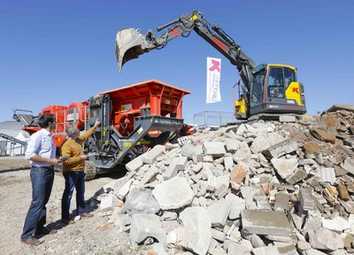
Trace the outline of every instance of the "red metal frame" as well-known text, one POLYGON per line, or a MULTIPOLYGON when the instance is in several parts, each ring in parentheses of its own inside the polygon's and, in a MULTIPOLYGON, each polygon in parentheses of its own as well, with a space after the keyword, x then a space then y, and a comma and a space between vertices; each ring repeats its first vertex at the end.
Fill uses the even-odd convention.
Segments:
POLYGON ((184 95, 190 94, 189 91, 178 88, 176 86, 157 80, 148 80, 112 90, 106 91, 99 94, 107 94, 111 97, 112 103, 112 123, 121 134, 123 136, 129 135, 133 130, 134 126, 134 118, 141 115, 142 109, 148 109, 151 116, 168 116, 180 119, 182 118, 182 99, 184 95))
MULTIPOLYGON (((135 117, 141 116, 144 108, 150 115, 155 116, 168 116, 182 120, 182 99, 184 95, 190 94, 189 91, 178 88, 176 86, 157 80, 149 80, 137 83, 100 93, 102 95, 109 95, 112 101, 112 123, 122 136, 129 135, 133 130, 135 117)), ((66 138, 65 129, 69 124, 73 124, 82 131, 85 127, 87 116, 88 101, 82 102, 74 102, 67 106, 55 105, 48 106, 42 109, 41 114, 51 114, 55 116, 56 120, 56 125, 54 138, 57 146, 60 147, 66 138)), ((39 130, 39 127, 29 126, 23 128, 31 134, 39 130)))

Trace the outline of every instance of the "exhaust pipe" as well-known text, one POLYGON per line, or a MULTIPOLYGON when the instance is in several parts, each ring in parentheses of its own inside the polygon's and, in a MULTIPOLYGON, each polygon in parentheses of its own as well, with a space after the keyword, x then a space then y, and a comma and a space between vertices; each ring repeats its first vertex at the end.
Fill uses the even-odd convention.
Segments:
POLYGON ((131 60, 139 57, 139 55, 143 54, 148 51, 149 51, 148 42, 143 34, 136 29, 132 28, 129 28, 118 31, 116 35, 116 58, 118 66, 119 71, 121 71, 123 65, 127 62, 131 60))

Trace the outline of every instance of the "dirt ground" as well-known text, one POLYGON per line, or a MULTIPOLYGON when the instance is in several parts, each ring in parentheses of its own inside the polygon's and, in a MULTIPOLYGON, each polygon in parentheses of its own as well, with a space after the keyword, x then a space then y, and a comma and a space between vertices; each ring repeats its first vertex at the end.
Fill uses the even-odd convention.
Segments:
MULTIPOLYGON (((0 254, 106 254, 137 254, 138 252, 131 249, 128 242, 127 236, 115 230, 113 225, 108 223, 108 216, 102 216, 102 212, 93 209, 94 218, 86 218, 64 227, 59 224, 61 209, 61 198, 64 187, 64 179, 60 174, 56 174, 50 200, 47 205, 47 222, 50 227, 58 229, 57 233, 45 236, 41 238, 45 242, 38 247, 30 247, 25 245, 20 242, 20 237, 25 217, 31 201, 31 184, 29 174, 29 169, 17 171, 0 171, 0 217, 1 221, 0 228, 0 254)), ((86 191, 85 197, 88 201, 94 194, 98 190, 106 183, 112 180, 112 176, 102 176, 94 180, 86 182, 86 191)), ((71 210, 75 209, 75 195, 74 193, 71 210)), ((88 203, 94 208, 94 203, 88 203)))

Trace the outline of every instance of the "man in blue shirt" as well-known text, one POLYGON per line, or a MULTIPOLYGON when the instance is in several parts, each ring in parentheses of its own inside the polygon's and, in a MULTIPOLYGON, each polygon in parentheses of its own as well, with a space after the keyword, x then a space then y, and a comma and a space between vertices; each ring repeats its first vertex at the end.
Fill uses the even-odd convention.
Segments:
POLYGON ((39 118, 38 123, 41 129, 32 135, 28 144, 25 156, 31 163, 31 171, 30 173, 32 185, 32 201, 24 223, 23 232, 21 236, 21 241, 26 244, 31 245, 39 245, 41 242, 36 237, 41 235, 50 233, 49 229, 44 226, 46 222, 46 205, 49 199, 53 185, 54 175, 54 166, 60 163, 60 160, 56 158, 56 149, 52 137, 52 133, 55 129, 55 118, 51 115, 44 115, 39 118))

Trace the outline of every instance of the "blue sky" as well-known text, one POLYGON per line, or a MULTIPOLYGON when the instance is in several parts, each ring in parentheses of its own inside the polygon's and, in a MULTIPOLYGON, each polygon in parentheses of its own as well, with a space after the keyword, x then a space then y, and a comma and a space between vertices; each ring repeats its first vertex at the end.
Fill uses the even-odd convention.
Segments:
POLYGON ((191 90, 192 94, 185 98, 184 113, 186 119, 191 120, 194 113, 206 110, 232 112, 236 91, 232 86, 239 78, 234 67, 214 49, 195 34, 186 39, 173 40, 163 51, 154 51, 126 64, 122 73, 117 71, 114 54, 114 41, 116 31, 126 27, 137 27, 144 31, 152 29, 194 9, 200 10, 210 22, 218 24, 239 43, 244 50, 258 63, 288 63, 297 66, 299 80, 305 85, 308 113, 315 113, 323 110, 335 103, 354 103, 354 1, 301 0, 297 1, 268 0, 248 1, 233 0, 203 1, 20 1, 8 1, 0 0, 0 94, 0 121, 11 119, 13 108, 26 108, 38 112, 43 107, 50 104, 67 104, 71 102, 83 100, 101 91, 148 79, 159 79, 191 90), (205 104, 206 84, 206 56, 222 57, 221 92, 223 101, 215 104, 205 104))

